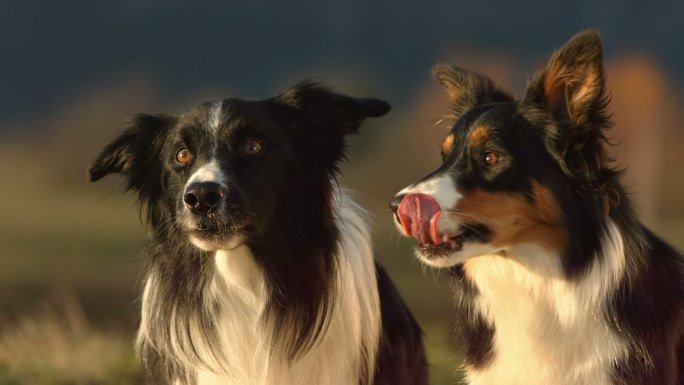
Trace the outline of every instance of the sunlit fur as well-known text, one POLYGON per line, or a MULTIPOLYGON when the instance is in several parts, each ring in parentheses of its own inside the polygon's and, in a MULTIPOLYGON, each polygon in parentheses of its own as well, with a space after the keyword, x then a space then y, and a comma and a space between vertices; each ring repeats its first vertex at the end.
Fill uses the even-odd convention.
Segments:
POLYGON ((317 83, 305 81, 274 97, 263 100, 228 99, 204 103, 179 115, 136 115, 128 128, 102 151, 89 170, 90 180, 97 180, 111 173, 125 174, 128 189, 136 192, 146 215, 150 238, 145 253, 144 287, 137 347, 148 383, 250 385, 428 385, 426 362, 420 329, 384 270, 375 262, 365 214, 338 184, 339 166, 344 159, 345 136, 356 133, 365 118, 382 116, 391 109, 386 102, 372 98, 355 98, 331 92, 317 83), (259 152, 249 150, 252 143, 259 143, 259 152), (182 162, 176 157, 183 150, 182 162))
POLYGON ((592 264, 583 279, 576 281, 565 281, 558 257, 535 245, 519 245, 501 254, 486 255, 467 260, 464 265, 465 276, 478 288, 479 294, 474 298, 473 309, 496 331, 494 335, 491 363, 482 369, 465 366, 469 384, 569 384, 586 385, 611 383, 612 364, 626 358, 629 353, 629 343, 610 327, 604 315, 608 294, 613 293, 624 276, 624 251, 620 235, 613 224, 609 224, 609 229, 603 240, 603 249, 592 264))
MULTIPOLYGON (((446 89, 453 109, 455 122, 442 145, 443 165, 399 193, 392 202, 400 232, 408 221, 425 221, 416 203, 406 204, 406 212, 398 210, 407 194, 430 195, 439 206, 438 235, 447 242, 436 246, 432 232, 429 238, 408 234, 425 242, 416 250, 421 261, 434 267, 448 267, 452 275, 455 310, 454 333, 464 352, 463 369, 469 384, 546 385, 675 385, 684 383, 684 257, 642 225, 631 208, 628 194, 620 183, 620 172, 612 167, 606 151, 605 131, 610 127, 607 93, 604 88, 601 41, 596 33, 588 30, 575 36, 532 76, 523 99, 517 100, 495 87, 492 81, 479 74, 448 65, 434 66, 433 75, 446 89)), ((436 214, 429 200, 421 198, 431 219, 436 214)), ((410 227, 410 231, 424 231, 425 226, 410 227)), ((406 202, 420 202, 416 195, 406 202)))
MULTIPOLYGON (((217 251, 214 256, 214 272, 208 282, 207 298, 212 302, 199 308, 205 317, 215 320, 220 343, 206 341, 201 329, 200 319, 190 319, 189 324, 179 325, 172 322, 170 336, 176 336, 168 346, 161 346, 167 355, 183 365, 186 377, 180 381, 188 384, 196 377, 199 384, 307 384, 315 378, 320 384, 356 384, 359 378, 370 385, 374 370, 374 363, 380 338, 381 326, 374 260, 369 233, 362 209, 352 201, 345 190, 336 189, 334 210, 341 235, 334 297, 336 301, 332 307, 325 333, 320 336, 312 348, 291 365, 285 356, 276 351, 269 330, 279 326, 261 323, 270 294, 261 270, 256 264, 248 247, 243 245, 228 251, 217 251), (198 357, 186 356, 188 350, 194 351, 198 357), (193 347, 182 347, 191 342, 193 347)), ((151 314, 167 304, 156 292, 158 275, 153 272, 147 277, 142 304, 142 320, 137 340, 140 351, 160 339, 149 326, 151 314)))

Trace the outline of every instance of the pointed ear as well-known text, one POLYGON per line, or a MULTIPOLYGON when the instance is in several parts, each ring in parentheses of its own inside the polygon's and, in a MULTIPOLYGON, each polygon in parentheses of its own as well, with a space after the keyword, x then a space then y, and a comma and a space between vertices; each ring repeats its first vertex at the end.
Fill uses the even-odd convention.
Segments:
POLYGON ((457 119, 464 115, 467 111, 479 105, 496 102, 502 102, 513 101, 512 97, 506 93, 496 88, 492 80, 482 75, 447 64, 438 64, 432 67, 432 76, 438 83, 444 87, 449 97, 450 103, 457 119))
POLYGON ((305 119, 311 123, 340 128, 344 134, 356 133, 364 120, 370 117, 379 117, 388 113, 392 107, 386 102, 375 98, 357 98, 332 92, 326 87, 309 79, 297 84, 275 98, 277 102, 287 106, 304 115, 305 119))
POLYGON ((557 123, 564 125, 577 126, 590 122, 598 114, 602 113, 605 107, 604 82, 602 59, 602 45, 598 33, 594 31, 585 31, 577 34, 561 48, 554 53, 546 65, 532 77, 524 98, 524 103, 533 104, 541 107, 547 111, 557 123))
POLYGON ((91 182, 96 181, 111 173, 121 173, 129 176, 129 188, 141 185, 144 181, 143 172, 135 174, 132 170, 136 165, 139 170, 149 170, 152 165, 152 159, 155 155, 155 149, 160 149, 161 145, 160 140, 161 135, 175 121, 174 117, 162 115, 152 115, 140 114, 133 117, 127 129, 112 142, 104 148, 89 168, 88 177, 91 182))
POLYGON ((602 170, 608 157, 603 145, 604 137, 603 130, 611 125, 609 115, 606 110, 609 99, 604 92, 604 78, 602 64, 602 45, 599 35, 594 31, 585 31, 579 33, 552 55, 547 64, 532 77, 521 104, 543 111, 550 117, 554 124, 546 127, 547 147, 566 174, 571 175, 590 184, 602 170))

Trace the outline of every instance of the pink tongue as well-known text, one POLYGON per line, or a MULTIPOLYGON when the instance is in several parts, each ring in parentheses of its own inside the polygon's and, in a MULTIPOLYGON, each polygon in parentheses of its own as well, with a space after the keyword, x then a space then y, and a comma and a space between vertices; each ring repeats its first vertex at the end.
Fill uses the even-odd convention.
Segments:
POLYGON ((425 194, 414 193, 416 194, 410 194, 403 198, 397 211, 399 219, 406 234, 415 238, 422 243, 431 243, 438 245, 443 243, 440 235, 437 230, 437 222, 441 214, 440 206, 432 196, 425 194))

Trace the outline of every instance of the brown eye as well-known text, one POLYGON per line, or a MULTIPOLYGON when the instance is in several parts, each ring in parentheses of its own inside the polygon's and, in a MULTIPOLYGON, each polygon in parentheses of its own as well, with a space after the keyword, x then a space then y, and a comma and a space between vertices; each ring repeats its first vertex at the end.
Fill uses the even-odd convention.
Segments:
POLYGON ((263 151, 264 147, 260 141, 256 139, 248 139, 245 143, 242 150, 243 154, 252 156, 257 155, 258 155, 263 151))
POLYGON ((499 163, 501 159, 501 156, 495 152, 488 152, 484 154, 483 159, 485 165, 489 166, 493 166, 499 163))
POLYGON ((182 147, 177 151, 176 156, 176 161, 181 164, 186 164, 190 162, 193 158, 193 156, 191 152, 186 147, 182 147))

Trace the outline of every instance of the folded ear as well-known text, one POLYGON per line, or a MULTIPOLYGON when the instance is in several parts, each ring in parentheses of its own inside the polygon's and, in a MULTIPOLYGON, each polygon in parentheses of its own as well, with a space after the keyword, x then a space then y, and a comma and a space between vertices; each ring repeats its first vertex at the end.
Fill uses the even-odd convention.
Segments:
POLYGON ((152 115, 140 114, 133 117, 128 127, 112 142, 104 148, 89 168, 88 177, 91 182, 96 181, 111 173, 121 173, 129 176, 129 188, 141 186, 144 182, 147 172, 152 168, 154 159, 161 147, 161 135, 176 119, 172 117, 163 115, 152 115), (139 169, 138 173, 131 171, 135 168, 139 169))
POLYGON ((323 124, 328 127, 339 127, 344 134, 356 133, 362 122, 369 117, 379 117, 388 113, 392 107, 386 102, 375 98, 357 98, 332 92, 326 87, 309 79, 297 84, 275 98, 278 102, 305 114, 307 121, 316 124, 323 124))
POLYGON ((451 106, 457 119, 464 115, 467 111, 479 105, 490 103, 511 101, 514 99, 510 95, 496 88, 492 80, 482 75, 447 64, 438 64, 432 67, 432 76, 438 83, 444 87, 448 95, 451 106))
POLYGON ((554 123, 547 128, 547 146, 552 154, 559 160, 561 166, 567 173, 574 174, 595 175, 601 168, 607 156, 603 147, 603 130, 611 125, 606 108, 609 100, 604 91, 604 79, 602 63, 602 45, 598 33, 594 31, 585 31, 578 33, 552 55, 547 64, 534 74, 529 83, 522 104, 546 111, 554 123))

